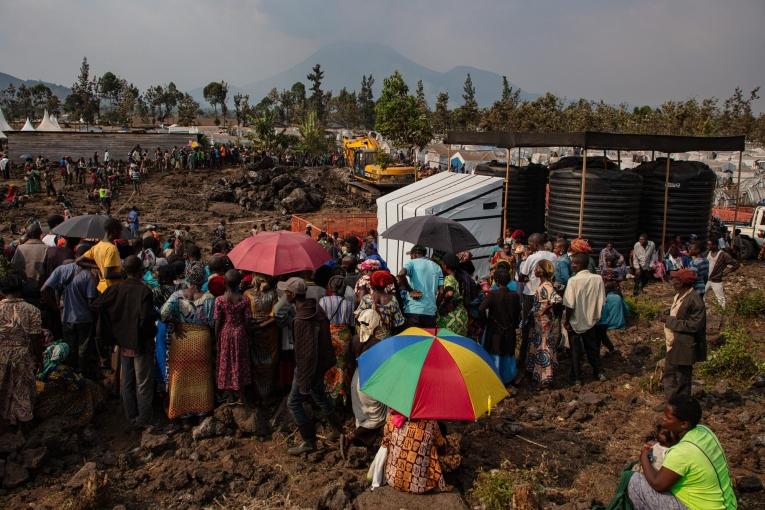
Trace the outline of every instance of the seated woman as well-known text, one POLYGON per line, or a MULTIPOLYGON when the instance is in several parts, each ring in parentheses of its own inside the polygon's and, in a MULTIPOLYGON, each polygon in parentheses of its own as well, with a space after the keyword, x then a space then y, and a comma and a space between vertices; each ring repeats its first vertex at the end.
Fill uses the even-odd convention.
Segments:
POLYGON ((437 420, 409 420, 392 409, 386 421, 382 444, 388 451, 385 468, 385 480, 391 486, 400 491, 420 494, 435 490, 444 491, 448 489, 442 474, 437 448, 445 445, 446 441, 441 432, 437 420))
POLYGON ((59 340, 47 347, 43 357, 43 369, 37 376, 36 386, 37 398, 34 408, 35 419, 42 420, 57 416, 74 418, 81 427, 89 424, 97 408, 105 399, 105 391, 102 387, 91 381, 82 377, 70 367, 64 364, 70 352, 69 345, 59 340))
POLYGON ((715 434, 707 427, 699 424, 702 414, 700 403, 691 397, 676 394, 665 405, 662 427, 669 432, 677 434, 679 441, 667 450, 661 467, 658 471, 653 467, 648 453, 654 445, 648 442, 643 448, 639 459, 644 474, 636 473, 631 477, 628 488, 629 496, 636 510, 735 509, 737 505, 724 452, 715 434))

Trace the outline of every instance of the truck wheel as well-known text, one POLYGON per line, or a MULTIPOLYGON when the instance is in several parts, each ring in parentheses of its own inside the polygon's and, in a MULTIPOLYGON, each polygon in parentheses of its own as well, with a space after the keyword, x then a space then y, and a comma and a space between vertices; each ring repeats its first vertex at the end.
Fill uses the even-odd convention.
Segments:
POLYGON ((746 238, 742 238, 739 247, 739 258, 742 260, 748 260, 754 258, 757 254, 758 248, 753 240, 746 238))

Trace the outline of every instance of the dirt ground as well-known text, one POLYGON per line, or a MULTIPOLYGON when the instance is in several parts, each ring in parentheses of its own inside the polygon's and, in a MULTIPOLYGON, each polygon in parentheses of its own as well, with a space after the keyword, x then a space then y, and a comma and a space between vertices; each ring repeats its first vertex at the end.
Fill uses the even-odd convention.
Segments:
MULTIPOLYGON (((219 436, 195 441, 189 429, 164 427, 143 435, 127 429, 118 400, 113 397, 85 430, 59 429, 53 423, 48 431, 27 432, 26 438, 47 434, 48 455, 38 468, 30 469, 30 480, 18 488, 0 490, 0 508, 32 508, 81 509, 92 508, 326 508, 391 509, 440 508, 444 510, 481 507, 470 491, 479 471, 498 468, 505 460, 514 466, 529 468, 542 466, 546 508, 585 509, 595 502, 607 503, 614 491, 620 471, 626 462, 636 459, 643 442, 653 432, 662 396, 649 385, 664 341, 660 322, 640 320, 611 335, 619 353, 603 358, 607 382, 587 380, 580 389, 570 385, 568 359, 561 359, 555 388, 546 391, 516 390, 489 415, 474 423, 447 423, 449 433, 457 434, 463 459, 459 469, 447 475, 447 482, 455 487, 453 493, 414 497, 383 488, 370 492, 364 475, 374 452, 355 449, 341 452, 336 444, 321 444, 318 452, 302 458, 289 457, 285 450, 295 442, 294 428, 283 412, 276 420, 276 431, 266 441, 231 428, 219 436)), ((112 212, 126 214, 128 204, 140 207, 143 223, 193 224, 192 234, 206 245, 220 217, 229 220, 229 237, 235 242, 247 235, 253 221, 277 222, 288 228, 289 217, 273 212, 246 216, 236 204, 204 203, 205 190, 212 177, 201 174, 153 176, 140 195, 129 201, 127 192, 117 199, 112 212)), ((763 383, 703 380, 695 373, 696 393, 702 401, 705 422, 715 431, 725 448, 733 478, 750 475, 762 481, 765 474, 765 390, 763 383)), ((762 287, 765 271, 761 264, 748 263, 725 283, 729 297, 746 288, 762 287)), ((18 210, 2 213, 2 236, 8 240, 8 222, 12 218, 21 226, 32 213, 42 217, 61 208, 39 199, 18 210)), ((738 322, 754 337, 759 355, 764 354, 763 317, 738 322)), ((649 299, 668 307, 672 294, 669 284, 656 283, 647 288, 649 299)), ((765 491, 739 494, 739 509, 765 508, 765 491)), ((710 306, 708 331, 712 344, 728 319, 720 316, 715 306, 710 306)), ((84 192, 72 192, 77 212, 94 208, 82 207, 84 192)))

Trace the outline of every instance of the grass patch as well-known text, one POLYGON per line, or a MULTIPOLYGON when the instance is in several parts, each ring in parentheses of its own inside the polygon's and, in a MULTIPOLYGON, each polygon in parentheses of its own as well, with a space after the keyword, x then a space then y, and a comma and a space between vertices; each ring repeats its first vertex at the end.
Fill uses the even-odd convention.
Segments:
POLYGON ((624 299, 631 316, 640 319, 644 319, 651 320, 656 318, 660 315, 664 308, 663 304, 657 300, 641 297, 625 296, 624 299))
POLYGON ((752 354, 755 348, 753 340, 744 328, 733 325, 723 328, 721 336, 725 341, 720 347, 708 355, 708 360, 700 364, 700 373, 708 377, 727 378, 739 381, 745 381, 756 375, 765 361, 756 359, 752 354))
POLYGON ((511 508, 516 487, 523 485, 530 485, 537 496, 543 493, 542 481, 545 475, 545 467, 541 465, 528 469, 517 468, 511 465, 506 459, 499 468, 488 471, 479 471, 478 475, 470 492, 472 496, 476 498, 486 510, 503 510, 511 508))
POLYGON ((762 317, 765 313, 765 290, 761 289, 750 289, 734 296, 730 304, 726 309, 726 314, 744 317, 762 317))

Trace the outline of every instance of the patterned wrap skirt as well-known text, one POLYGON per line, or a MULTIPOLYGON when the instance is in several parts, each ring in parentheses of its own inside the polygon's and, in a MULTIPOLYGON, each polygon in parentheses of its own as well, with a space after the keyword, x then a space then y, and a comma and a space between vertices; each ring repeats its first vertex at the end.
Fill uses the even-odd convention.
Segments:
POLYGON ((168 368, 167 372, 169 405, 168 412, 168 418, 173 419, 190 415, 203 415, 214 410, 214 390, 212 348, 213 342, 210 327, 184 323, 180 335, 176 329, 171 342, 168 355, 168 368))

